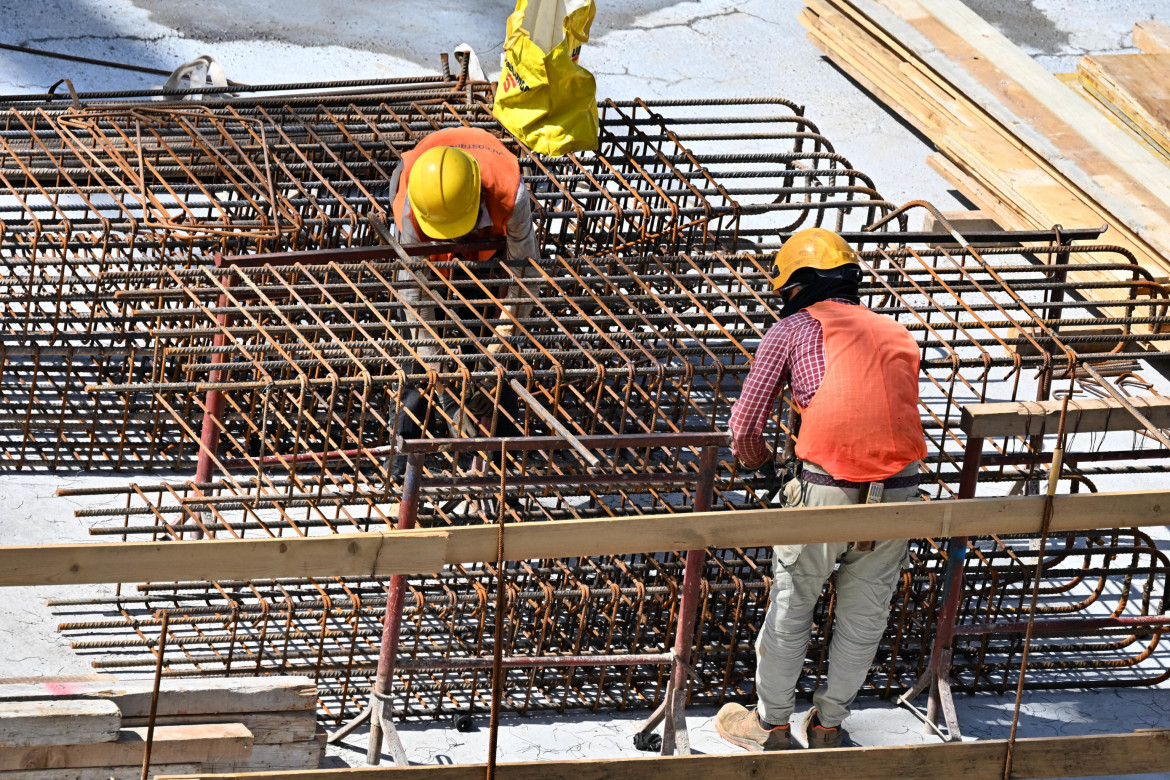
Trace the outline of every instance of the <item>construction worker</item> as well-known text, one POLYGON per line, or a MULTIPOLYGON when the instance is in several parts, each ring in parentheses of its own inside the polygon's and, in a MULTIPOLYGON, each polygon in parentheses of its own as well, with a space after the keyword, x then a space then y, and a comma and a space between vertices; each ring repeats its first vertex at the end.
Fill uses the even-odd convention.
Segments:
MULTIPOLYGON (((729 421, 739 468, 759 472, 764 483, 775 477, 776 463, 762 433, 786 382, 802 418, 795 450, 799 475, 784 486, 785 506, 805 507, 915 500, 920 462, 927 452, 918 409, 919 348, 903 326, 860 305, 861 270, 849 243, 831 231, 813 227, 794 234, 776 254, 773 290, 783 298, 781 318, 763 337, 729 421)), ((807 653, 815 607, 827 579, 837 567, 835 627, 829 650, 828 672, 801 727, 810 748, 841 747, 847 734, 841 725, 868 672, 888 620, 889 603, 907 555, 907 540, 886 541, 775 546, 769 609, 757 640, 756 707, 728 704, 717 713, 716 728, 726 740, 750 750, 782 750, 797 746, 788 725, 795 708, 795 690, 807 653)))
MULTIPOLYGON (((398 240, 405 244, 433 241, 471 242, 493 238, 506 238, 506 261, 525 264, 521 278, 539 276, 539 272, 525 261, 540 255, 531 215, 528 191, 521 178, 519 162, 500 140, 483 129, 460 127, 439 130, 425 137, 414 149, 404 154, 389 183, 390 197, 398 240)), ((407 322, 434 322, 439 318, 435 301, 421 290, 410 272, 399 271, 400 299, 408 305, 407 322)), ((475 435, 477 420, 490 412, 485 392, 471 393, 465 404, 473 413, 460 415, 455 395, 442 390, 439 403, 450 418, 463 419, 463 429, 451 431, 456 435, 475 435)), ((425 418, 427 405, 416 387, 408 390, 403 402, 407 414, 400 415, 398 434, 410 439, 421 436, 420 422, 425 418)), ((510 305, 499 311, 479 314, 485 319, 502 318, 507 322, 497 326, 487 352, 495 355, 515 330, 511 320, 527 316, 531 307, 510 305)), ((432 262, 456 259, 487 261, 493 257, 494 250, 431 255, 432 262)), ((427 345, 416 349, 426 369, 437 368, 429 361, 441 352, 439 347, 427 345)), ((513 410, 517 407, 513 391, 505 385, 499 406, 513 410)), ((505 415, 499 415, 497 435, 508 435, 516 431, 505 415)), ((465 307, 448 304, 460 319, 470 319, 476 315, 465 307)), ((423 284, 436 281, 434 270, 425 269, 415 272, 423 284)), ((415 328, 415 338, 428 339, 425 329, 415 328)), ((513 297, 513 288, 497 291, 501 297, 513 297)), ((449 269, 440 273, 457 281, 449 269)))

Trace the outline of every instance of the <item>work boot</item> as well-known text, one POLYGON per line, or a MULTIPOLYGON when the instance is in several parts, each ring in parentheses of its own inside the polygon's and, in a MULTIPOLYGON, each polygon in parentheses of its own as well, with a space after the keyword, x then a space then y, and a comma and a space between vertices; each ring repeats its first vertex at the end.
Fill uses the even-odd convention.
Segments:
POLYGON ((725 740, 751 751, 774 751, 785 750, 795 747, 791 739, 789 724, 774 727, 761 721, 755 708, 748 709, 741 705, 732 703, 724 705, 717 714, 715 723, 717 731, 725 740))
POLYGON ((830 727, 821 724, 815 707, 807 713, 802 725, 802 732, 810 749, 834 748, 841 747, 846 736, 846 732, 842 726, 830 727))

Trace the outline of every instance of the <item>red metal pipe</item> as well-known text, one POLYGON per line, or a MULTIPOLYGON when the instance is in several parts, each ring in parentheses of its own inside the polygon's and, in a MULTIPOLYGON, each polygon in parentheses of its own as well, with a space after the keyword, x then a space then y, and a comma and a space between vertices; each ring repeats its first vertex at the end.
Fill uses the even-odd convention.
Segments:
MULTIPOLYGON (((206 396, 201 432, 201 442, 195 479, 196 484, 210 482, 214 457, 217 453, 220 436, 219 421, 221 420, 227 400, 219 390, 209 390, 206 396)), ((216 347, 223 347, 227 341, 223 329, 227 326, 229 314, 225 312, 217 316, 217 322, 221 330, 215 336, 212 344, 216 347)), ((211 370, 208 375, 207 384, 214 384, 223 381, 224 372, 217 370, 211 370)), ((211 364, 222 364, 225 359, 221 352, 215 351, 210 358, 211 364)), ((226 295, 220 295, 219 306, 222 310, 227 304, 226 295)))
MULTIPOLYGON (((669 755, 681 747, 681 752, 689 753, 689 738, 686 734, 684 711, 688 677, 702 588, 706 549, 696 549, 687 551, 679 608, 679 616, 676 628, 674 651, 677 661, 673 666, 665 702, 662 754, 669 755)), ((708 444, 701 451, 699 474, 694 496, 693 512, 708 512, 712 501, 719 446, 708 444)))
MULTIPOLYGON (((379 699, 388 695, 394 672, 399 641, 407 580, 406 575, 393 575, 388 586, 386 610, 377 670, 373 690, 374 698, 379 699)), ((425 454, 413 453, 408 456, 396 529, 407 530, 413 528, 416 520, 425 454)), ((371 728, 367 753, 367 763, 374 765, 379 764, 383 734, 380 719, 376 717, 371 719, 371 728)))
MULTIPOLYGON (((940 708, 946 710, 948 724, 952 723, 949 676, 957 618, 961 601, 965 559, 968 545, 968 536, 950 538, 947 544, 947 557, 942 598, 927 674, 931 680, 926 717, 931 724, 937 723, 940 708)), ((958 499, 973 498, 977 489, 984 442, 983 437, 969 437, 966 443, 958 493, 958 499)))

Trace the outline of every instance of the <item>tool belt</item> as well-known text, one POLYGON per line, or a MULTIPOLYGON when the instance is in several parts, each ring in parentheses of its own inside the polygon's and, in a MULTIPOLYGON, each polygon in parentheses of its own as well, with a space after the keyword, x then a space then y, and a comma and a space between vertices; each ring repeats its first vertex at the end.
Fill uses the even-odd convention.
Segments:
MULTIPOLYGON (((860 504, 874 504, 882 502, 885 490, 916 488, 919 483, 919 475, 915 474, 901 477, 890 477, 883 481, 857 482, 834 478, 830 475, 806 469, 802 470, 800 479, 809 484, 858 490, 860 504)), ((850 550, 865 552, 873 551, 875 541, 852 541, 849 546, 850 550)))
MULTIPOLYGON (((891 477, 881 482, 857 482, 846 480, 836 479, 829 475, 813 471, 806 468, 802 470, 801 479, 808 483, 817 485, 850 489, 857 489, 863 492, 875 485, 881 485, 883 490, 890 490, 910 488, 918 486, 921 477, 917 474, 901 477, 891 477)), ((866 503, 876 503, 867 501, 866 503)))

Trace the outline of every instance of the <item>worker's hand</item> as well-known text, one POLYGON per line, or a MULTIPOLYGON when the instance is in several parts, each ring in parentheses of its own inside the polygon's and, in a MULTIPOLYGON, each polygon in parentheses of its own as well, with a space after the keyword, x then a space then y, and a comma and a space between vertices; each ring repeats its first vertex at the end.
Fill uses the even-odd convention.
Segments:
POLYGON ((749 470, 745 476, 753 477, 754 484, 753 489, 763 502, 771 502, 779 492, 782 486, 782 479, 778 472, 775 456, 768 458, 753 470, 749 470))

